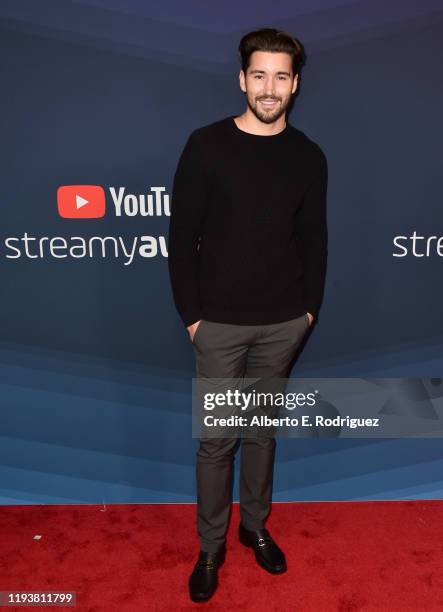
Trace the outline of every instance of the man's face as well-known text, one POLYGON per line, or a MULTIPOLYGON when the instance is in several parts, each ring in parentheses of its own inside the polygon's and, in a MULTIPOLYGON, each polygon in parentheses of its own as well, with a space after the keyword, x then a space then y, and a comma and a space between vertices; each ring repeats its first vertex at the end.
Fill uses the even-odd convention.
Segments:
POLYGON ((239 76, 240 87, 246 94, 248 107, 261 122, 269 124, 274 122, 285 113, 290 102, 291 98, 297 87, 298 75, 293 76, 291 56, 287 53, 256 51, 252 53, 246 76, 242 69, 239 76))

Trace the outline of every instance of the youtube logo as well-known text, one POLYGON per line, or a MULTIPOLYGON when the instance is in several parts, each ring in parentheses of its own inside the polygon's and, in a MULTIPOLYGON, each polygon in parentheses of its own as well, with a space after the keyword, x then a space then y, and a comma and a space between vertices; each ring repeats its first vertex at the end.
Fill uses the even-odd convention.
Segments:
POLYGON ((101 186, 93 185, 66 185, 60 186, 57 190, 57 203, 60 216, 66 218, 100 218, 104 216, 106 207, 104 190, 101 186))

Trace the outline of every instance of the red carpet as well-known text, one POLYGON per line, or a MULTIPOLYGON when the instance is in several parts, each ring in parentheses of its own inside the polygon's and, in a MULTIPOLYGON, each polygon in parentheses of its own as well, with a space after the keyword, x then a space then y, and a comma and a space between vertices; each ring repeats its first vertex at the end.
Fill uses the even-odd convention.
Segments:
MULTIPOLYGON (((256 565, 252 552, 237 541, 238 505, 234 504, 228 539, 228 556, 219 573, 220 586, 212 600, 204 604, 195 604, 188 600, 187 580, 198 553, 194 505, 115 505, 105 508, 93 505, 8 506, 0 508, 0 590, 71 590, 77 592, 77 610, 120 611, 209 609, 213 610, 330 612, 379 611, 443 611, 443 501, 399 501, 395 502, 330 502, 275 504, 266 526, 286 553, 288 564, 287 574, 272 576, 256 565)), ((7 607, 3 610, 23 609, 7 607)))

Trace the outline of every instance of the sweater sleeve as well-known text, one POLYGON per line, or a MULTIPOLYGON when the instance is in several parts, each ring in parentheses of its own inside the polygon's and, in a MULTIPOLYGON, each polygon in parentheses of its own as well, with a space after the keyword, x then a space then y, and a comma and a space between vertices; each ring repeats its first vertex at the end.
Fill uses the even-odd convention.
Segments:
POLYGON ((174 301, 179 314, 186 327, 201 319, 201 312, 199 290, 199 261, 198 242, 203 218, 207 203, 210 185, 210 178, 205 162, 207 155, 196 130, 190 135, 180 156, 174 178, 171 199, 171 211, 168 241, 168 267, 174 301))
POLYGON ((326 207, 328 173, 327 160, 324 154, 320 149, 320 161, 314 176, 307 189, 301 207, 296 216, 296 237, 303 268, 302 282, 304 293, 304 303, 308 311, 317 319, 323 296, 326 271, 327 253, 327 243, 328 237, 326 207))

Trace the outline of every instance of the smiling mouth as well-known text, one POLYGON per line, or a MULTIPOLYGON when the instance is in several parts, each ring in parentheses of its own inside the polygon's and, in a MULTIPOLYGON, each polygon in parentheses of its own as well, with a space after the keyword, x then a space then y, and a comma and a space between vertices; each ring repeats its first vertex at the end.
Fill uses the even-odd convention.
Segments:
POLYGON ((275 100, 271 99, 272 100, 259 100, 263 106, 268 106, 270 107, 275 105, 279 101, 275 100))

